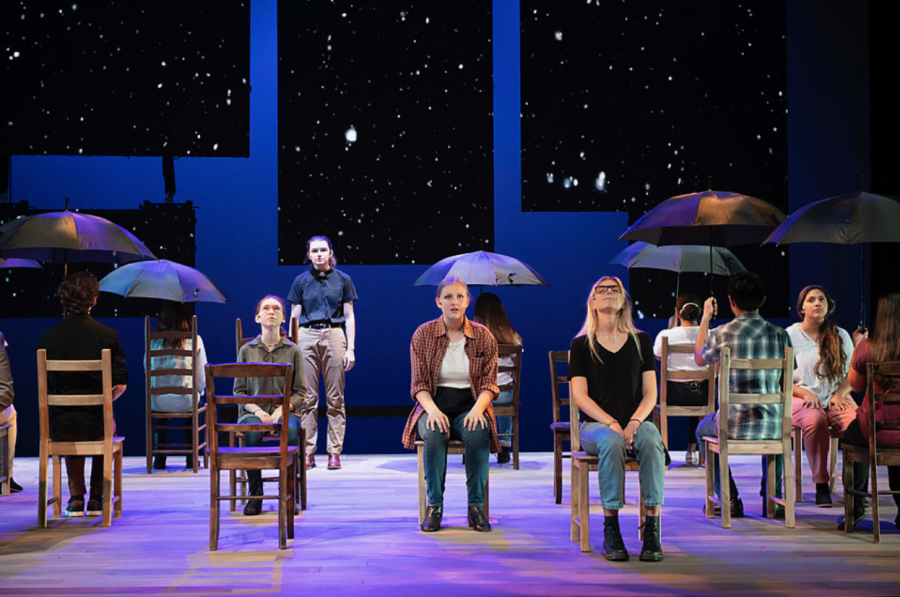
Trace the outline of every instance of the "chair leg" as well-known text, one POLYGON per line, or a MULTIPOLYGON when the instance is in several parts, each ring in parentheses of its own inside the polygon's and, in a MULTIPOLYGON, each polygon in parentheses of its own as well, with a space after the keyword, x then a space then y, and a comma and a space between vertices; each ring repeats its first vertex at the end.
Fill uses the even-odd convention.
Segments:
POLYGON ((294 517, 297 506, 298 487, 297 466, 299 455, 295 455, 291 462, 288 471, 288 508, 287 517, 288 527, 287 529, 288 539, 294 539, 294 517))
POLYGON ((42 445, 40 450, 39 475, 38 517, 38 528, 47 528, 48 488, 48 457, 42 445))
POLYGON ((580 538, 580 551, 584 553, 590 552, 590 514, 589 491, 589 467, 584 466, 579 468, 580 479, 579 480, 579 506, 580 538))
POLYGON ((210 534, 209 551, 217 551, 219 533, 219 507, 220 485, 220 473, 217 467, 210 472, 210 483, 211 487, 210 496, 210 534))
MULTIPOLYGON (((795 500, 797 496, 794 495, 794 481, 791 477, 795 469, 791 465, 790 461, 791 457, 790 446, 786 440, 783 447, 785 452, 784 457, 785 460, 783 468, 783 486, 785 490, 785 520, 786 528, 795 528, 795 500)), ((772 458, 774 464, 775 457, 772 458)))
POLYGON ((853 501, 860 498, 852 493, 854 486, 854 464, 847 458, 846 451, 842 463, 844 494, 844 508, 845 534, 849 534, 853 530, 850 523, 853 519, 853 501))
POLYGON ((731 500, 729 474, 727 451, 723 450, 719 452, 720 474, 721 498, 721 504, 722 526, 726 529, 731 528, 731 519, 730 508, 731 500))
POLYGON ((776 504, 773 499, 775 496, 776 480, 775 476, 776 464, 774 456, 770 455, 766 455, 767 481, 764 503, 766 515, 766 518, 775 518, 775 508, 776 504))
POLYGON ((513 433, 512 440, 513 460, 514 470, 519 470, 520 466, 519 461, 519 422, 518 413, 515 414, 517 415, 513 417, 513 433))
POLYGON ((792 428, 794 460, 794 472, 796 501, 798 502, 802 502, 802 435, 799 427, 792 428))
POLYGON ((122 448, 115 453, 114 462, 114 503, 113 518, 121 517, 123 508, 123 477, 122 466, 124 445, 122 448))
MULTIPOLYGON (((237 495, 236 491, 237 481, 237 471, 232 468, 229 472, 229 483, 230 495, 235 496, 237 495)), ((235 513, 237 505, 237 500, 230 500, 230 511, 235 513)))
POLYGON ((62 517, 61 498, 62 500, 62 460, 60 456, 54 455, 53 458, 53 491, 54 505, 53 503, 54 518, 58 519, 62 517))
MULTIPOLYGON (((880 517, 878 499, 878 491, 877 468, 875 465, 874 460, 870 460, 869 473, 870 481, 870 491, 872 504, 873 526, 873 537, 875 545, 880 543, 880 517)), ((870 459, 872 456, 870 452, 870 459)))
POLYGON ((554 479, 553 484, 555 500, 555 504, 561 504, 562 496, 562 446, 563 440, 558 434, 554 434, 554 452, 553 471, 554 479))
POLYGON ((712 464, 714 461, 713 452, 711 449, 709 442, 705 442, 702 451, 706 456, 707 465, 705 470, 706 478, 705 513, 707 519, 714 519, 714 501, 712 496, 714 495, 714 469, 712 464))
POLYGON ((418 487, 418 504, 419 524, 421 525, 424 521, 425 517, 426 503, 427 498, 426 493, 424 470, 424 445, 417 445, 417 465, 418 487))
POLYGON ((835 493, 836 479, 837 463, 839 447, 839 438, 832 436, 830 444, 830 453, 829 460, 830 458, 829 471, 829 491, 833 494, 835 493))
POLYGON ((577 466, 573 457, 572 461, 570 479, 570 540, 575 541, 579 541, 579 527, 577 519, 578 515, 578 502, 580 493, 579 486, 579 477, 577 473, 577 466))
POLYGON ((279 549, 287 549, 287 497, 288 485, 287 467, 286 463, 282 462, 279 478, 279 496, 278 503, 279 531, 279 549))
POLYGON ((103 480, 102 511, 102 527, 111 527, 112 517, 113 469, 113 453, 103 453, 103 480))

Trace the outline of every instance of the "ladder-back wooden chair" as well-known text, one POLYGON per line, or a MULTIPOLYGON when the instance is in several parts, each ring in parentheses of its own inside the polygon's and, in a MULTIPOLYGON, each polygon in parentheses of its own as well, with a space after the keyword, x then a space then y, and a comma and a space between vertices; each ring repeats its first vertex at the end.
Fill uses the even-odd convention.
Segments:
MULTIPOLYGON (((877 432, 885 430, 900 430, 900 419, 882 415, 881 420, 876 420, 876 411, 884 405, 900 405, 900 361, 876 364, 867 363, 867 391, 865 399, 867 404, 868 447, 858 447, 845 444, 843 454, 845 521, 853 521, 853 514, 850 495, 857 496, 858 500, 868 498, 872 500, 873 534, 874 543, 880 543, 880 517, 878 497, 882 495, 897 495, 900 491, 878 490, 877 466, 900 466, 900 448, 892 448, 878 447, 876 439, 877 432), (854 476, 852 463, 868 464, 870 488, 869 492, 854 489, 854 476), (888 388, 888 392, 876 392, 875 383, 877 377, 881 388, 888 388)), ((845 532, 850 533, 854 528, 852 524, 845 524, 845 532)))
POLYGON ((549 427, 553 433, 554 456, 553 465, 553 488, 556 504, 561 504, 563 480, 562 476, 563 462, 563 443, 571 440, 571 424, 565 417, 569 417, 569 386, 567 376, 559 374, 559 365, 568 365, 569 351, 549 351, 549 356, 551 383, 552 413, 552 422, 549 427))
POLYGON ((507 384, 498 387, 500 392, 513 391, 513 401, 509 404, 493 404, 495 417, 506 416, 512 417, 512 432, 508 434, 500 434, 502 439, 508 438, 511 443, 514 470, 519 470, 519 420, 521 373, 523 350, 521 346, 500 344, 498 348, 498 361, 507 358, 513 358, 513 365, 498 365, 498 373, 509 373, 512 377, 512 384, 507 384))
POLYGON ((795 528, 794 468, 791 463, 791 423, 794 357, 793 347, 786 347, 784 359, 731 359, 730 347, 723 347, 721 355, 719 377, 719 398, 718 437, 704 437, 706 452, 706 516, 711 519, 714 515, 714 504, 717 499, 714 493, 714 454, 718 452, 721 487, 721 511, 723 528, 731 528, 729 472, 728 459, 730 455, 763 455, 767 456, 768 482, 766 503, 767 517, 775 518, 775 504, 781 504, 785 509, 785 523, 787 528, 795 528), (747 440, 729 439, 728 410, 730 405, 782 405, 781 421, 782 435, 781 439, 747 440), (747 394, 732 392, 730 388, 730 372, 737 369, 758 371, 781 370, 781 392, 773 394, 747 394), (784 478, 783 487, 786 495, 784 499, 775 497, 775 455, 782 455, 784 459, 784 478))
POLYGON ((102 527, 109 527, 113 517, 120 517, 122 513, 122 461, 124 437, 114 436, 114 425, 112 401, 112 381, 111 350, 103 349, 100 360, 47 360, 46 349, 40 349, 37 353, 37 366, 40 436, 39 486, 38 505, 38 527, 47 528, 47 507, 53 504, 53 518, 61 518, 62 456, 103 456, 102 527), (50 441, 49 406, 100 406, 103 411, 103 438, 95 441, 50 441), (101 372, 102 393, 86 395, 59 395, 49 394, 47 378, 49 372, 63 372, 82 373, 101 372), (53 458, 53 496, 48 500, 48 461, 53 458))
POLYGON ((218 502, 248 499, 278 499, 279 549, 287 549, 287 539, 294 538, 294 513, 296 505, 297 485, 296 469, 300 465, 299 446, 288 446, 289 424, 286 416, 278 423, 260 423, 240 424, 219 422, 217 408, 222 405, 271 404, 281 406, 284 413, 289 413, 293 372, 293 365, 272 363, 231 363, 207 366, 207 396, 209 412, 210 439, 209 443, 211 492, 210 497, 211 520, 209 549, 214 552, 218 546, 220 514, 218 502), (260 470, 275 469, 279 471, 278 495, 240 496, 232 492, 228 495, 221 495, 220 470, 233 471, 246 469, 260 470), (231 391, 233 386, 222 382, 223 377, 233 379, 240 377, 282 377, 284 381, 282 394, 263 396, 234 396, 231 391), (251 432, 280 432, 278 446, 242 447, 219 447, 218 432, 251 432), (229 393, 219 393, 226 385, 229 393), (215 389, 218 380, 220 391, 215 389))
MULTIPOLYGON (((715 365, 711 365, 704 371, 669 371, 668 357, 673 354, 694 354, 694 345, 669 344, 667 336, 662 338, 659 402, 654 414, 658 413, 660 430, 663 443, 668 451, 669 446, 668 437, 668 417, 697 417, 702 418, 715 411, 715 365), (707 404, 700 406, 682 406, 668 405, 667 380, 679 382, 699 381, 708 380, 707 404)), ((688 443, 693 443, 693 438, 688 438, 688 443)), ((702 460, 704 452, 700 449, 700 455, 702 460)))
POLYGON ((206 405, 201 405, 198 385, 197 354, 198 348, 197 317, 193 315, 190 332, 162 331, 152 331, 149 317, 145 317, 145 370, 147 473, 151 474, 153 457, 157 455, 193 455, 193 472, 198 473, 200 455, 204 455, 204 466, 208 468, 207 442, 202 440, 206 427, 205 423, 206 405), (167 394, 189 395, 192 400, 192 410, 182 413, 157 412, 152 409, 154 397, 167 394), (183 368, 153 368, 153 358, 161 359, 166 357, 190 359, 190 365, 183 368), (155 441, 157 431, 184 431, 186 439, 183 443, 168 441, 162 443, 155 441), (182 384, 175 386, 164 386, 158 381, 154 384, 154 378, 177 376, 190 379, 189 388, 182 384), (173 339, 191 344, 185 348, 168 348, 164 346, 165 341, 173 339))

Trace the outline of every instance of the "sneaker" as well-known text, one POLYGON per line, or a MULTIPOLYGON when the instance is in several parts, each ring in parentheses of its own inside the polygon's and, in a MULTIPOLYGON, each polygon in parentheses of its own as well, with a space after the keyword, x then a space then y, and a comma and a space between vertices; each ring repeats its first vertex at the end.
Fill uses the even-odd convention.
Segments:
POLYGON ((83 496, 75 497, 70 498, 67 508, 62 514, 66 517, 84 517, 84 503, 83 496))
POLYGON ((684 464, 690 466, 696 466, 699 462, 699 457, 697 452, 690 451, 685 454, 684 464))
POLYGON ((86 515, 89 516, 102 516, 103 510, 102 500, 91 497, 87 502, 86 515))
POLYGON ((23 487, 16 483, 14 479, 10 478, 9 483, 9 488, 11 493, 18 493, 23 491, 23 487))
POLYGON ((815 499, 817 507, 825 508, 829 508, 833 506, 833 504, 828 483, 816 483, 816 492, 815 499))

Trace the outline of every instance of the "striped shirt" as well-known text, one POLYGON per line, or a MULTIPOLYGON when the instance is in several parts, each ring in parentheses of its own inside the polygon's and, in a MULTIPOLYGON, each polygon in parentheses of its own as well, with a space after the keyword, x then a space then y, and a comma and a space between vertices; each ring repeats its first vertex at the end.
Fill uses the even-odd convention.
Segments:
MULTIPOLYGON (((701 353, 705 363, 711 364, 720 360, 722 347, 730 347, 732 359, 783 359, 786 347, 792 346, 790 338, 785 330, 766 321, 757 313, 739 315, 733 321, 711 330, 701 353)), ((782 422, 781 405, 729 405, 728 426, 732 439, 747 440, 780 439, 782 422)), ((730 391, 737 393, 781 393, 781 372, 777 370, 731 370, 729 383, 730 391)))
MULTIPOLYGON (((819 359, 819 343, 813 340, 803 330, 799 324, 794 324, 786 328, 795 351, 795 356, 797 364, 797 369, 794 374, 794 382, 809 390, 819 398, 823 408, 827 408, 833 395, 840 387, 849 372, 854 347, 849 333, 841 327, 837 328, 845 358, 845 367, 838 383, 833 383, 826 378, 818 376, 815 367, 819 359)), ((819 373, 824 374, 823 368, 820 364, 819 373)))

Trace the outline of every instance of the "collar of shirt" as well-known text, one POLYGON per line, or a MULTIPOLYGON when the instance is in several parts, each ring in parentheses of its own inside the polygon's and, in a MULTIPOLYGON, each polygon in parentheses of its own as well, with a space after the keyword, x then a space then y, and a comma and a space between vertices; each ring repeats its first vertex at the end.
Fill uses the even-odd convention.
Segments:
POLYGON ((331 275, 334 270, 334 268, 330 266, 327 270, 323 271, 317 270, 312 263, 310 266, 310 273, 314 279, 324 279, 331 275))
MULTIPOLYGON (((463 332, 465 337, 470 339, 474 339, 474 335, 473 326, 466 316, 464 320, 463 332)), ((437 325, 433 336, 438 337, 443 336, 447 334, 446 325, 443 317, 440 317, 438 327, 437 325)))
MULTIPOLYGON (((259 335, 248 343, 264 350, 267 350, 266 346, 261 340, 261 335, 259 335)), ((284 346, 286 338, 285 336, 281 336, 278 342, 272 350, 272 352, 284 346)))

